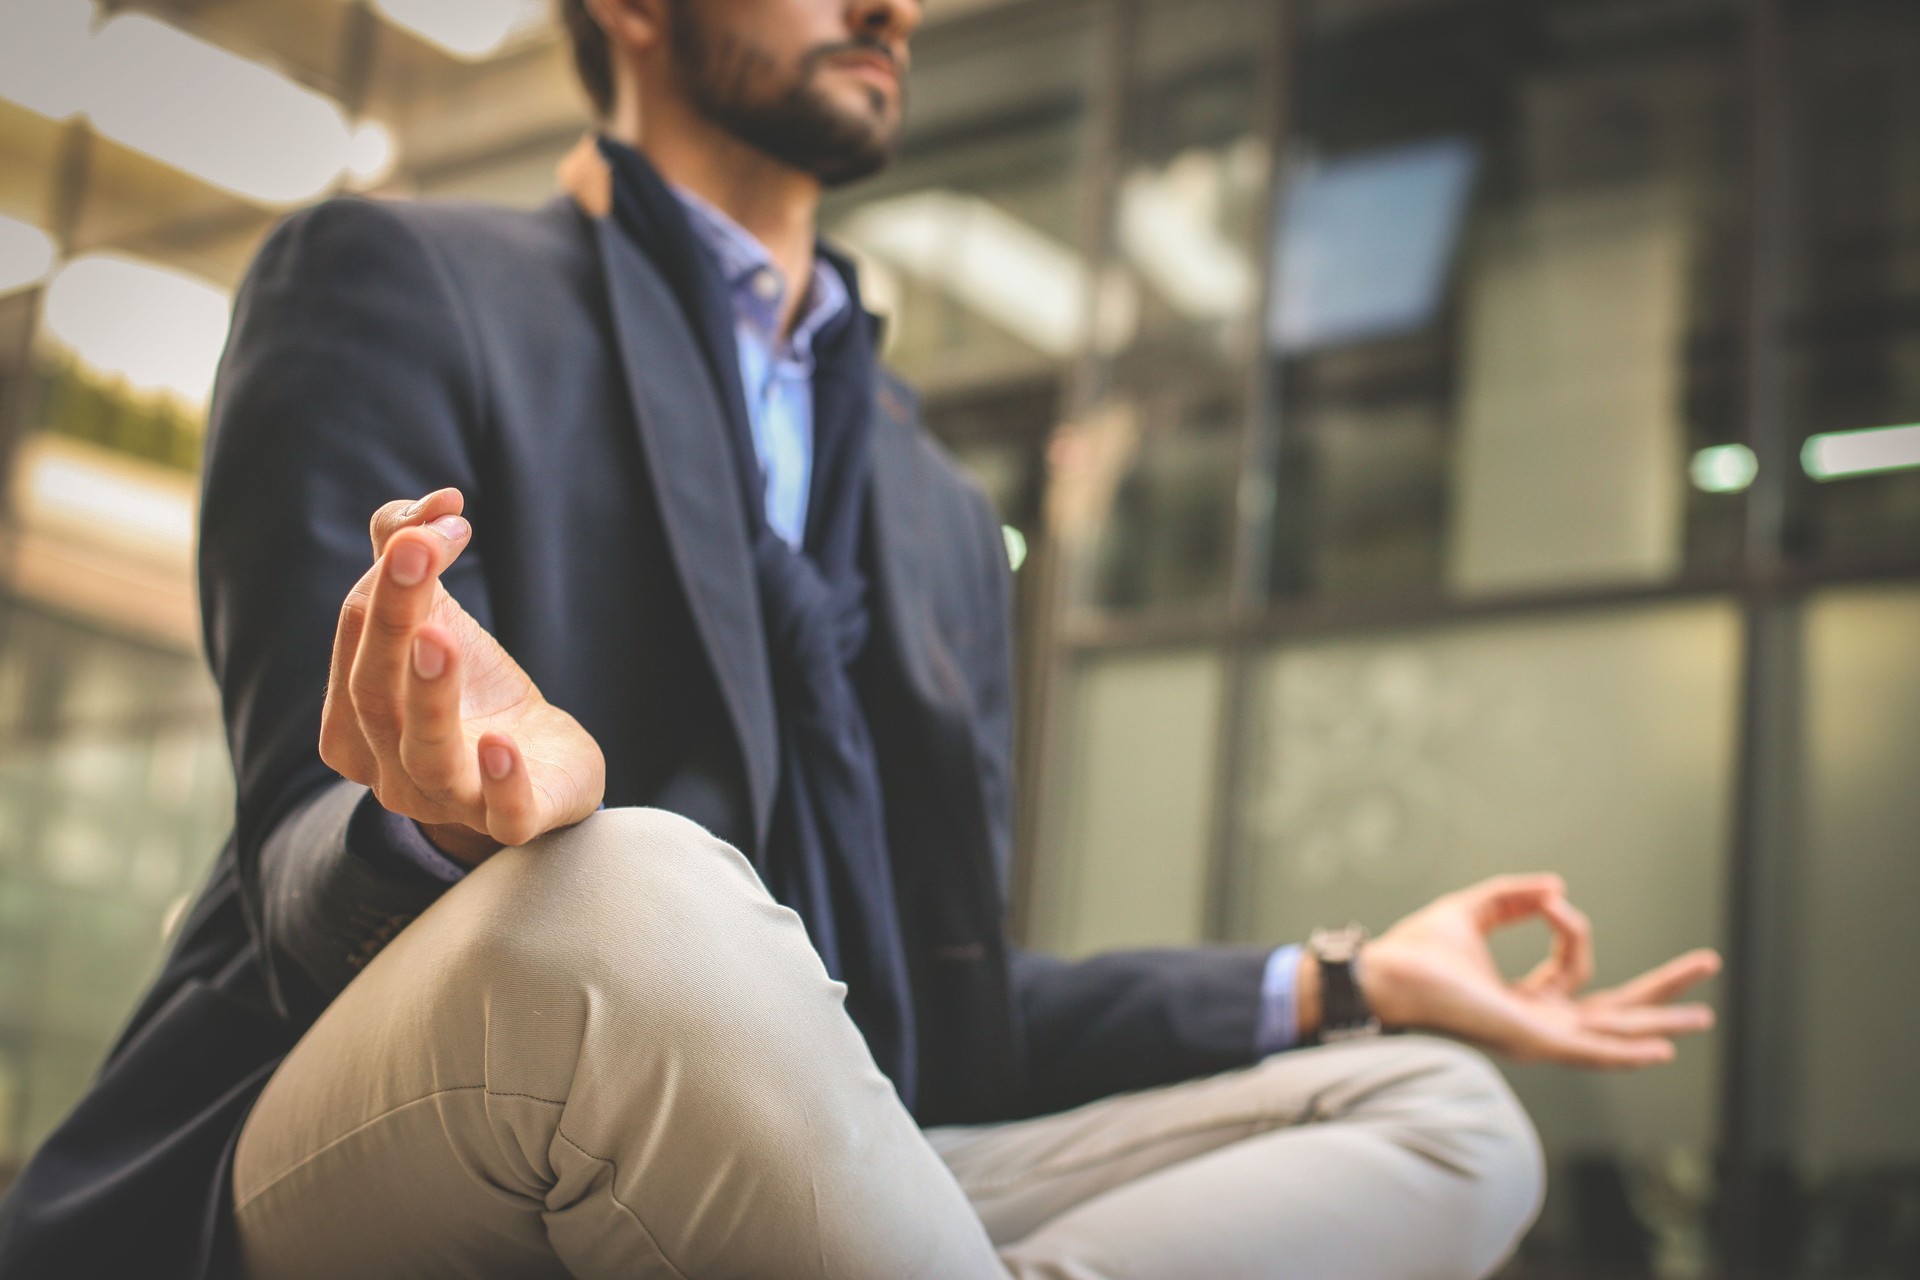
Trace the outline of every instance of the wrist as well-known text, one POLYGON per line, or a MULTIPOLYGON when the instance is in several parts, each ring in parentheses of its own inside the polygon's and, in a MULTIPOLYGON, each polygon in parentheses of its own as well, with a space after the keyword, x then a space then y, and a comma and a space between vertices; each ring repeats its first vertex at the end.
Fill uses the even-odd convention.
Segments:
POLYGON ((1364 947, 1355 967, 1355 980, 1363 999, 1385 1030, 1407 1029, 1411 1024, 1405 1006, 1408 984, 1403 980, 1395 949, 1391 944, 1383 946, 1381 939, 1374 939, 1364 947))
POLYGON ((1296 975, 1296 1008, 1297 1020, 1295 1044, 1311 1045, 1317 1037, 1322 1020, 1321 975, 1318 957, 1308 948, 1303 948, 1296 975))
POLYGON ((476 866, 501 848, 501 844, 485 833, 460 824, 437 824, 417 823, 421 831, 434 846, 449 857, 469 868, 476 866))

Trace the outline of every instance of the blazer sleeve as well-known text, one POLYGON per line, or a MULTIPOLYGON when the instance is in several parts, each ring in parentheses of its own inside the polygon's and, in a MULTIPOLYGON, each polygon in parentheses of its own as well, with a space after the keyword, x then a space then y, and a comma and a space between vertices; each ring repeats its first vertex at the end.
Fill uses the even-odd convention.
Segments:
POLYGON ((1254 1063, 1262 978, 1270 948, 1200 947, 1107 952, 1073 962, 1036 951, 1015 950, 1011 958, 1015 998, 1025 1037, 1029 1105, 1035 1113, 1055 1112, 1118 1093, 1166 1085, 1254 1063))
MULTIPOLYGON (((1012 949, 1009 959, 1014 1001, 1025 1048, 1027 1105, 1037 1113, 1057 1111, 1115 1093, 1164 1085, 1250 1064, 1255 1058, 1262 983, 1270 948, 1213 947, 1122 951, 1071 961, 1040 952, 1012 949)), ((1012 811, 1011 578, 997 518, 983 496, 977 498, 975 518, 981 529, 973 541, 982 549, 985 600, 1000 650, 982 664, 976 688, 976 710, 985 747, 981 753, 990 829, 1004 881, 1012 811)))
POLYGON ((343 198, 295 214, 269 237, 242 287, 210 414, 202 496, 199 574, 205 643, 220 691, 237 786, 235 841, 243 897, 276 1004, 291 1017, 316 1014, 381 945, 446 887, 398 860, 355 856, 347 830, 372 802, 365 790, 333 774, 317 754, 321 712, 338 612, 349 589, 371 564, 368 519, 382 503, 452 485, 463 489, 475 540, 443 581, 483 627, 492 621, 482 568, 486 523, 476 460, 486 413, 477 359, 449 273, 400 212, 376 202, 343 198))

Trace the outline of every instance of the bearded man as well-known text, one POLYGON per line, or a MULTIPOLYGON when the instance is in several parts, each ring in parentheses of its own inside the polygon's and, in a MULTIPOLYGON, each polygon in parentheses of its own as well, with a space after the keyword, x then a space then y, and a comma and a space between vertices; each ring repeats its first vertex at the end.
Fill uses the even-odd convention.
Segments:
POLYGON ((10 1277, 630 1277, 903 1280, 1481 1276, 1501 1262, 1538 1208, 1543 1173, 1531 1125, 1472 1041, 1519 1057, 1623 1068, 1661 1062, 1707 1012, 1670 1003, 1717 963, 1701 952, 1588 998, 1589 930, 1554 876, 1506 877, 1447 896, 1370 943, 1338 930, 1306 946, 1135 952, 1068 962, 1011 948, 1002 929, 1010 811, 1008 570, 994 513, 921 432, 909 391, 879 368, 853 265, 814 233, 820 191, 882 167, 897 143, 915 0, 571 0, 567 24, 604 128, 566 165, 568 195, 535 212, 339 199, 292 217, 269 239, 243 288, 210 422, 201 561, 207 645, 223 694, 239 790, 235 835, 95 1088, 24 1174, 0 1221, 0 1270, 10 1277), (1506 984, 1487 956, 1489 930, 1537 916, 1556 931, 1555 951, 1526 981, 1506 984))

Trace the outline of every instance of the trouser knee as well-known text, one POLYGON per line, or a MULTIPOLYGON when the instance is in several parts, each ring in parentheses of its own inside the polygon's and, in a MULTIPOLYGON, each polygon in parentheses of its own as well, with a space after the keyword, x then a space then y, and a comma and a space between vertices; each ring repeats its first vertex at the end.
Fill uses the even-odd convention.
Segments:
POLYGON ((1460 1174, 1470 1186, 1469 1252, 1493 1261, 1504 1255, 1536 1219, 1544 1197, 1546 1176, 1542 1148, 1534 1125, 1500 1071, 1483 1054, 1449 1039, 1407 1036, 1399 1042, 1404 1052, 1405 1086, 1380 1100, 1381 1109, 1396 1113, 1393 1124, 1403 1146, 1460 1174))
POLYGON ((787 1008, 831 985, 796 916, 773 901, 742 854, 685 818, 655 809, 602 810, 579 825, 494 855, 442 906, 458 910, 457 979, 478 990, 497 1049, 491 1060, 525 1062, 546 1090, 575 1065, 573 1045, 613 1026, 628 1026, 699 1056, 721 1074, 757 1041, 776 1035, 787 1008))

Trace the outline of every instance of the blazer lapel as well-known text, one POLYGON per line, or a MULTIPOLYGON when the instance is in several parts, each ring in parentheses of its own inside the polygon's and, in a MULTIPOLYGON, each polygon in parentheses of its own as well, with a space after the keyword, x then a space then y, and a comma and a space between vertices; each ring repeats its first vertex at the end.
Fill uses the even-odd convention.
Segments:
POLYGON ((740 745, 751 799, 755 849, 762 847, 768 831, 779 770, 777 724, 746 515, 730 449, 727 420, 703 356, 688 333, 687 320, 658 271, 608 217, 591 217, 605 270, 616 338, 651 483, 673 559, 740 745))
POLYGON ((951 548, 932 544, 922 505, 926 478, 919 474, 923 465, 913 412, 905 397, 884 374, 877 378, 875 429, 872 434, 871 494, 875 557, 881 584, 881 604, 888 630, 898 646, 900 663, 914 691, 949 729, 970 724, 973 702, 970 689, 938 628, 927 594, 929 567, 952 553, 951 548))

